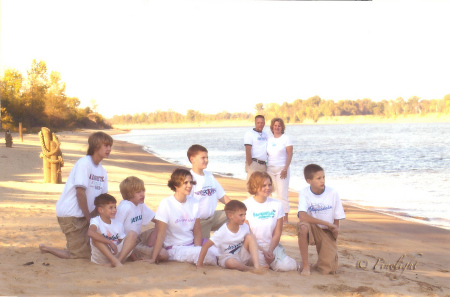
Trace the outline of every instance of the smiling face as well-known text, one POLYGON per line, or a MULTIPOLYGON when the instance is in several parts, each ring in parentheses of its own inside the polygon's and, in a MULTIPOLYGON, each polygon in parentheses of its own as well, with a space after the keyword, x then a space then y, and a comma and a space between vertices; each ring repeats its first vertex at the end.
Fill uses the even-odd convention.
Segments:
POLYGON ((98 206, 98 211, 103 221, 105 219, 110 221, 110 220, 115 218, 117 212, 116 203, 107 203, 109 204, 105 204, 99 207, 98 206))
POLYGON ((278 121, 276 121, 273 126, 273 132, 274 136, 276 133, 276 135, 283 134, 283 128, 280 122, 278 121))
POLYGON ((136 205, 144 203, 145 197, 145 190, 140 190, 142 191, 136 192, 134 193, 129 201, 136 205))
POLYGON ((244 209, 240 209, 233 212, 230 212, 230 214, 228 216, 229 221, 234 224, 239 225, 243 225, 245 221, 246 217, 246 210, 244 209))
POLYGON ((315 173, 314 174, 312 178, 313 179, 308 179, 306 180, 308 184, 310 184, 311 191, 315 194, 319 195, 323 193, 325 189, 325 176, 324 171, 319 171, 315 173))
POLYGON ((266 178, 261 186, 257 191, 256 195, 259 196, 264 197, 268 197, 272 192, 272 184, 269 178, 266 178))
POLYGON ((189 195, 192 189, 192 187, 196 182, 192 180, 192 176, 190 175, 186 175, 184 182, 178 187, 174 187, 176 188, 176 193, 181 194, 184 196, 185 196, 189 195))

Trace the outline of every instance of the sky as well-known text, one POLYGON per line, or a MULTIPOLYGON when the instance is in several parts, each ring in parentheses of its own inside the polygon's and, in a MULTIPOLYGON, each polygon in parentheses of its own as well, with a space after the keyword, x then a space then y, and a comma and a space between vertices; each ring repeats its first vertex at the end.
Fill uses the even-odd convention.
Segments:
POLYGON ((255 112, 254 106, 258 103, 283 103, 318 95, 323 99, 337 100, 370 98, 375 101, 416 96, 426 99, 439 99, 450 92, 450 58, 448 42, 450 34, 448 18, 450 1, 347 1, 343 2, 265 1, 189 1, 83 1, 0 0, 0 77, 8 67, 17 69, 25 75, 33 59, 46 61, 49 72, 58 71, 66 85, 66 95, 80 98, 81 106, 89 106, 92 98, 96 101, 100 113, 107 117, 170 109, 185 114, 189 108, 205 113, 232 112, 255 112))

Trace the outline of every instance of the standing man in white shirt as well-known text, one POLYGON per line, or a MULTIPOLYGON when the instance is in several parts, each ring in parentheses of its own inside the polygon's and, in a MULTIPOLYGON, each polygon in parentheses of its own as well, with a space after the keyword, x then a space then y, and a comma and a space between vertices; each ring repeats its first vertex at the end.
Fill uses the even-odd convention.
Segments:
POLYGON ((267 158, 267 150, 268 136, 263 130, 265 123, 265 119, 263 115, 257 115, 255 118, 255 128, 247 132, 244 137, 244 142, 246 154, 246 160, 245 169, 247 173, 247 181, 253 172, 258 171, 266 172, 267 158))

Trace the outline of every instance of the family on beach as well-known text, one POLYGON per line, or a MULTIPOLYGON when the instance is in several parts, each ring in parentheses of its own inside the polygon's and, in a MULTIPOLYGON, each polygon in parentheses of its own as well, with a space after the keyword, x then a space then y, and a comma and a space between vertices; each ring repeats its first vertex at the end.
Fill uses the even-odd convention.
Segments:
POLYGON ((288 271, 297 270, 303 275, 309 275, 312 268, 323 274, 335 273, 338 267, 337 242, 340 220, 346 217, 339 197, 335 190, 325 186, 325 172, 319 165, 309 164, 304 169, 304 175, 309 186, 299 191, 297 234, 302 263, 298 264, 294 259, 288 256, 280 242, 283 224, 288 222, 289 205, 288 196, 290 172, 289 168, 293 155, 293 142, 285 133, 284 121, 279 118, 272 119, 270 127, 274 137, 269 137, 263 130, 265 123, 264 116, 255 116, 255 128, 245 133, 244 142, 246 155, 247 189, 250 197, 243 201, 231 200, 211 172, 205 170, 208 164, 208 149, 195 143, 187 151, 187 156, 192 166, 191 170, 179 168, 173 171, 167 185, 175 193, 161 201, 155 213, 144 204, 146 188, 143 181, 136 176, 129 176, 120 183, 120 192, 123 199, 117 207, 117 200, 108 193, 108 177, 100 161, 109 156, 113 142, 112 137, 103 132, 93 133, 89 138, 87 155, 77 161, 70 173, 61 196, 56 205, 57 220, 67 240, 67 249, 62 250, 43 244, 39 246, 42 253, 50 253, 61 258, 90 258, 92 262, 103 265, 120 266, 129 258, 135 261, 141 260, 150 263, 169 261, 189 262, 201 268, 204 264, 243 271, 263 272, 269 268, 275 271, 288 271), (318 262, 310 266, 308 259, 308 245, 316 245, 318 262), (153 221, 156 228, 141 232, 141 227, 153 221), (219 201, 224 204, 224 210, 215 210, 219 201))

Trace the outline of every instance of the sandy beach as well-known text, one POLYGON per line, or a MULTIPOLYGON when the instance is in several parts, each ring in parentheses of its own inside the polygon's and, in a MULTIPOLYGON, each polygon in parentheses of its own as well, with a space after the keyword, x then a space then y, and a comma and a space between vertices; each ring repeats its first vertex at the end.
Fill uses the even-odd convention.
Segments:
MULTIPOLYGON (((172 262, 153 265, 141 262, 127 262, 123 268, 118 269, 99 266, 87 260, 63 260, 48 254, 41 254, 37 245, 44 243, 61 248, 65 247, 65 238, 56 220, 55 205, 63 189, 63 184, 43 184, 42 161, 38 156, 41 150, 37 135, 25 135, 22 143, 15 132, 13 148, 6 148, 3 135, 0 142, 0 295, 5 296, 187 296, 421 296, 450 296, 450 231, 400 219, 371 211, 345 205, 347 219, 341 222, 341 232, 338 239, 339 257, 339 272, 334 275, 321 275, 314 271, 310 277, 304 277, 295 271, 283 273, 269 271, 263 275, 226 270, 210 266, 200 270, 189 264, 172 262)), ((155 211, 160 201, 173 193, 166 185, 170 174, 177 166, 166 162, 146 152, 139 146, 115 140, 110 158, 101 161, 108 173, 110 193, 120 201, 119 183, 127 176, 134 175, 144 180, 146 188, 146 205, 155 211)), ((62 169, 64 183, 76 161, 86 154, 88 136, 92 131, 58 132, 65 165, 62 169)), ((284 226, 281 242, 286 247, 286 253, 300 262, 300 258, 295 231, 297 202, 297 193, 290 193, 291 210, 288 225, 284 226)), ((245 181, 226 177, 217 177, 230 199, 244 200, 247 196, 245 181)), ((309 247, 311 263, 317 258, 315 247, 309 247)), ((112 134, 118 131, 105 131, 112 134)))

